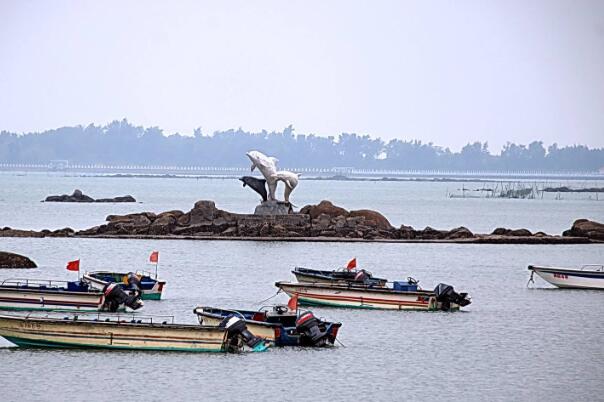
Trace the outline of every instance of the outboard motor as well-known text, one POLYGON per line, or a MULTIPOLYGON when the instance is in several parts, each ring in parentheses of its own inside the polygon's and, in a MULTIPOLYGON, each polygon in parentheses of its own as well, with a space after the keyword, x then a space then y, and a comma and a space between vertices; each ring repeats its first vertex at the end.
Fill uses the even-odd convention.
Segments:
POLYGON ((218 327, 227 329, 227 337, 229 341, 229 346, 235 347, 238 351, 239 347, 238 343, 240 339, 247 345, 255 351, 264 351, 267 347, 265 340, 252 334, 247 328, 245 321, 241 318, 234 315, 226 316, 220 323, 218 327))
POLYGON ((138 294, 130 295, 123 290, 118 284, 114 283, 110 283, 104 287, 103 291, 105 298, 104 308, 108 311, 112 312, 116 312, 122 304, 134 310, 141 308, 144 304, 140 299, 138 294))
POLYGON ((127 283, 130 289, 132 289, 137 295, 141 295, 142 293, 141 286, 141 282, 139 278, 135 273, 131 272, 130 271, 127 275, 127 283))
POLYGON ((468 305, 472 302, 468 297, 467 293, 457 293, 451 285, 441 283, 436 286, 434 291, 437 301, 442 303, 442 310, 449 310, 451 307, 451 303, 458 304, 461 308, 468 305))
POLYGON ((296 323, 296 330, 301 336, 301 344, 304 346, 323 346, 327 341, 328 331, 322 331, 319 327, 320 321, 310 311, 306 311, 297 318, 296 323))

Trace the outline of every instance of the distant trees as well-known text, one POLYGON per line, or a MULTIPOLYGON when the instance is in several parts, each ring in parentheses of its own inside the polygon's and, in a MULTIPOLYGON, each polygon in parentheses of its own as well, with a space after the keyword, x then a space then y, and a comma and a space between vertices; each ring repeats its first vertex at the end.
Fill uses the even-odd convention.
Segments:
POLYGON ((489 152, 487 143, 476 142, 466 145, 457 153, 430 143, 396 139, 385 142, 378 138, 352 133, 343 133, 338 136, 325 137, 297 134, 291 125, 280 132, 263 131, 256 133, 245 132, 241 128, 216 132, 212 135, 204 135, 201 128, 195 129, 193 137, 177 134, 166 136, 159 127, 146 128, 133 125, 125 119, 120 121, 114 121, 105 126, 92 125, 60 128, 43 132, 20 135, 4 131, 0 132, 0 163, 46 163, 54 159, 66 159, 73 163, 136 164, 231 167, 248 165, 247 159, 243 156, 246 151, 256 149, 279 157, 281 167, 349 167, 375 169, 395 169, 490 170, 594 171, 604 167, 604 149, 593 149, 580 145, 559 148, 557 144, 553 144, 546 149, 541 141, 535 141, 527 145, 507 143, 499 155, 494 155, 489 152))

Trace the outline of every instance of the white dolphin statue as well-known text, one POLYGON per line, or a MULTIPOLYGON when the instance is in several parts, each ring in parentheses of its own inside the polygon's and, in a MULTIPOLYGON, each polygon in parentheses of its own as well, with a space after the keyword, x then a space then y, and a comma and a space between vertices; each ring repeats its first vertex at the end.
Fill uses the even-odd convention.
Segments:
POLYGON ((252 163, 251 170, 252 172, 257 167, 266 180, 267 182, 269 192, 268 197, 269 200, 276 200, 275 195, 278 181, 283 181, 285 185, 285 189, 284 194, 285 202, 289 202, 289 196, 298 183, 298 174, 288 171, 277 171, 277 158, 267 156, 261 152, 253 150, 245 153, 252 163))

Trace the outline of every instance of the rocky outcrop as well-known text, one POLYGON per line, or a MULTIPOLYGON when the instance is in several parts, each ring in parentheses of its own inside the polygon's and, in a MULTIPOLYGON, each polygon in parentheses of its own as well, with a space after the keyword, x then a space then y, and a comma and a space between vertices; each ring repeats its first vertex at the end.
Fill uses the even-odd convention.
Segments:
POLYGON ((496 228, 491 234, 476 234, 462 226, 449 230, 436 229, 429 226, 419 229, 404 225, 396 228, 379 212, 365 209, 348 211, 327 201, 322 201, 316 205, 307 205, 297 213, 270 215, 238 214, 218 209, 213 201, 202 200, 195 203, 189 212, 174 210, 160 213, 144 212, 122 215, 108 215, 104 224, 76 232, 69 228, 56 230, 28 231, 6 228, 0 230, 0 237, 67 237, 71 236, 86 237, 134 237, 138 238, 161 237, 184 238, 235 238, 239 239, 270 238, 292 240, 321 240, 415 241, 474 243, 563 244, 587 243, 604 239, 604 225, 586 220, 577 220, 571 229, 564 232, 564 236, 554 236, 539 232, 533 234, 527 229, 496 228))
POLYGON ((563 236, 587 237, 591 240, 604 241, 604 224, 592 221, 585 219, 578 219, 573 223, 572 228, 568 230, 563 232, 563 236))
POLYGON ((37 268, 37 265, 30 259, 28 257, 13 253, 0 251, 0 268, 37 268))
POLYGON ((46 197, 45 202, 81 202, 86 203, 99 202, 110 203, 133 202, 137 201, 130 195, 114 197, 115 198, 108 198, 94 199, 87 195, 83 194, 81 190, 77 189, 70 195, 65 194, 61 195, 55 195, 46 197))

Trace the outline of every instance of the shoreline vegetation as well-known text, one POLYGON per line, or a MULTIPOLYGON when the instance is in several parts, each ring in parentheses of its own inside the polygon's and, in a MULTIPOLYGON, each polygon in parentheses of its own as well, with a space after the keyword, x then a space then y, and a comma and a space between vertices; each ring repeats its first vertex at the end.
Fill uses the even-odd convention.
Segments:
POLYGON ((54 161, 68 161, 69 165, 74 164, 142 165, 165 166, 197 166, 201 160, 204 166, 228 167, 248 167, 247 160, 241 157, 247 150, 258 149, 269 155, 278 156, 283 167, 293 171, 297 168, 329 168, 340 167, 358 169, 468 171, 548 171, 598 172, 604 166, 604 148, 590 148, 584 145, 559 146, 555 143, 545 146, 542 140, 524 144, 506 143, 498 153, 491 153, 488 142, 468 143, 458 151, 413 139, 400 139, 384 140, 380 137, 354 133, 342 133, 325 137, 307 133, 297 133, 291 124, 280 131, 247 132, 241 128, 205 133, 199 127, 187 136, 177 132, 168 136, 161 128, 136 126, 125 119, 100 126, 91 124, 57 128, 38 133, 14 133, 0 130, 0 161, 11 164, 29 163, 44 164, 54 161))
POLYGON ((78 231, 68 228, 40 231, 15 229, 8 227, 0 228, 0 237, 65 237, 88 238, 198 240, 230 240, 312 242, 377 242, 400 243, 451 243, 474 244, 573 244, 604 243, 604 224, 584 219, 577 219, 571 227, 558 236, 541 232, 533 233, 526 229, 496 228, 493 232, 485 234, 474 233, 463 226, 448 230, 440 230, 429 227, 418 229, 404 225, 395 228, 380 212, 366 209, 348 211, 325 200, 315 205, 306 205, 298 212, 285 215, 269 215, 238 214, 218 209, 213 201, 201 200, 196 203, 189 212, 174 210, 160 213, 146 212, 107 216, 104 224, 78 231))

